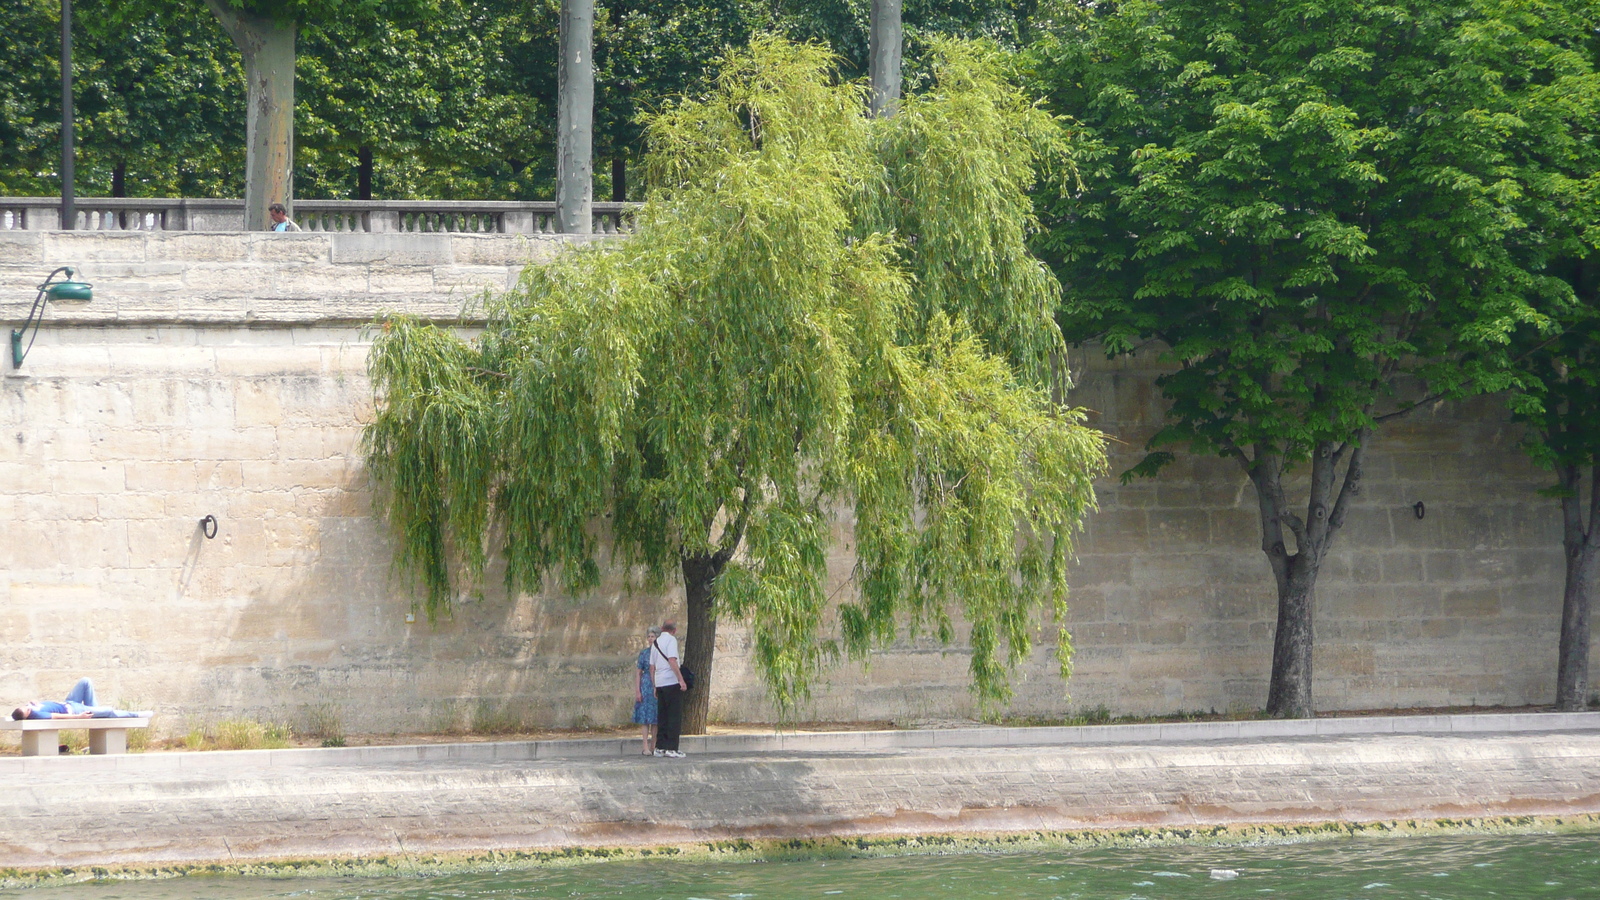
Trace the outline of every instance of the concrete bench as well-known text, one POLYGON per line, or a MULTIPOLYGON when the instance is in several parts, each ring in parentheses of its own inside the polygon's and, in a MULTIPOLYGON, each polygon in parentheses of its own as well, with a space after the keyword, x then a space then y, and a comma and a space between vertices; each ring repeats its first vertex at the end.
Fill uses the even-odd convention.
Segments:
POLYGON ((127 733, 129 729, 149 727, 150 718, 94 718, 64 719, 48 719, 0 720, 0 729, 21 732, 21 752, 23 756, 54 756, 58 754, 59 732, 63 730, 82 729, 89 731, 90 754, 124 754, 127 749, 127 733))

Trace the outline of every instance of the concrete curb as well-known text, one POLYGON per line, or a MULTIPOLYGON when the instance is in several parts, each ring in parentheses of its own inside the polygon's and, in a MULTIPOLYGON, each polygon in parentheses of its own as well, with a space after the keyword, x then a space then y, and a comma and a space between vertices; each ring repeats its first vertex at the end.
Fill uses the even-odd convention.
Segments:
MULTIPOLYGON (((1401 734, 1541 733, 1600 730, 1600 712, 1552 713, 1479 714, 1044 727, 992 727, 916 730, 696 736, 682 738, 682 749, 689 754, 734 754, 889 751, 907 749, 1158 744, 1210 741, 1401 734)), ((56 757, 21 757, 0 759, 0 776, 72 767, 74 771, 160 772, 221 770, 243 767, 307 767, 397 764, 436 761, 493 761, 628 757, 638 755, 638 738, 608 738, 387 746, 56 757)))

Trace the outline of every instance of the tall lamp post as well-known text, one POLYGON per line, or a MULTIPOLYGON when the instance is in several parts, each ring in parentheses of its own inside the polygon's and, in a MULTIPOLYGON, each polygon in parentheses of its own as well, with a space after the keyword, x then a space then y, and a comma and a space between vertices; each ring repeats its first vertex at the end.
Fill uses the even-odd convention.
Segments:
POLYGON ((61 135, 62 149, 61 172, 61 228, 65 230, 75 229, 75 213, 72 68, 72 0, 61 0, 61 46, 62 124, 61 135))

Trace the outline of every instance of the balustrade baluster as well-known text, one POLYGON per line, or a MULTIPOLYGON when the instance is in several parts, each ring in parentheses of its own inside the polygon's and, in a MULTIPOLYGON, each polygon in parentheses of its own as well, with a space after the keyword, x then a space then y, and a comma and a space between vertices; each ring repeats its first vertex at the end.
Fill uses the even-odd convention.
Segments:
MULTIPOLYGON (((295 218, 303 230, 315 233, 521 234, 556 234, 554 204, 548 201, 384 201, 380 202, 305 200, 295 218)), ((235 200, 182 199, 79 198, 77 228, 87 231, 142 232, 237 229, 242 221, 242 201, 235 200)), ((0 197, 0 231, 51 230, 59 227, 59 200, 52 198, 0 197)), ((608 204, 593 215, 594 232, 611 235, 632 232, 631 209, 608 204)))

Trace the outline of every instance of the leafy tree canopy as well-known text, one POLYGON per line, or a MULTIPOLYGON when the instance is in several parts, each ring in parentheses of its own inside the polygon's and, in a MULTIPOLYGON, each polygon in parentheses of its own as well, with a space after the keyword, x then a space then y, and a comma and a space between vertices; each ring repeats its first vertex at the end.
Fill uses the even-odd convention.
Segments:
MULTIPOLYGON (((1365 0, 1279 5, 1266 17, 1220 1, 1133 3, 1044 48, 1054 102, 1081 120, 1099 142, 1089 190, 1064 202, 1047 246, 1075 290, 1064 316, 1074 338, 1100 337, 1111 352, 1126 352, 1152 336, 1164 342, 1182 369, 1162 382, 1175 408, 1157 442, 1233 454, 1258 444, 1298 461, 1322 440, 1345 441, 1372 424, 1402 370, 1454 391, 1505 387, 1504 373, 1467 354, 1504 344, 1515 325, 1537 318, 1528 305, 1531 275, 1507 241, 1518 228, 1521 188, 1508 144, 1525 136, 1521 93, 1485 71, 1484 49, 1461 24, 1466 4, 1396 5, 1365 0)), ((1139 471, 1151 472, 1169 457, 1157 453, 1139 471)))
POLYGON ((1556 483, 1544 492, 1559 500, 1566 568, 1556 682, 1556 707, 1565 710, 1587 709, 1593 596, 1600 581, 1600 251, 1600 84, 1600 6, 1589 4, 1525 6, 1504 3, 1516 36, 1538 40, 1536 60, 1559 59, 1560 66, 1528 67, 1521 58, 1532 54, 1503 54, 1507 68, 1516 71, 1537 101, 1526 117, 1553 139, 1525 148, 1517 162, 1532 176, 1522 202, 1529 227, 1518 237, 1517 246, 1531 264, 1541 266, 1557 280, 1539 298, 1540 310, 1549 315, 1557 331, 1552 335, 1528 327, 1519 331, 1514 361, 1525 382, 1509 399, 1518 419, 1527 425, 1524 445, 1536 461, 1554 471, 1556 483))
MULTIPOLYGON (((386 5, 384 0, 214 0, 216 5, 252 16, 284 23, 298 23, 331 18, 343 15, 360 14, 386 5)), ((424 5, 430 0, 420 0, 424 5)))
POLYGON ((1374 427, 1418 401, 1403 385, 1440 397, 1506 389, 1524 380, 1508 364, 1512 332, 1548 323, 1532 302, 1561 288, 1525 245, 1533 184, 1550 174, 1538 161, 1561 153, 1578 104, 1558 102, 1577 57, 1540 18, 1589 0, 1413 2, 1342 0, 1243 6, 1222 0, 1133 0, 1070 19, 1038 47, 1039 71, 1057 109, 1079 118, 1094 142, 1084 190, 1055 206, 1046 250, 1073 291, 1061 319, 1072 340, 1099 339, 1112 354, 1155 343, 1176 368, 1158 382, 1170 408, 1135 476, 1156 473, 1176 446, 1236 458, 1257 486, 1266 553, 1279 583, 1280 615, 1270 711, 1303 716, 1310 711, 1310 596, 1318 568, 1360 484, 1362 452, 1374 427), (1304 513, 1290 510, 1281 473, 1308 460, 1312 470, 1304 513))
MULTIPOLYGON (((374 195, 388 198, 535 199, 552 197, 558 0, 408 0, 404 3, 340 0, 305 2, 218 0, 220 7, 295 25, 297 37, 295 112, 295 194, 311 197, 355 197, 364 147, 374 195)), ((149 0, 78 0, 77 27, 80 191, 108 195, 113 171, 121 166, 124 189, 130 196, 239 196, 243 183, 244 83, 238 52, 203 2, 166 3, 149 0)), ((833 6, 757 0, 711 0, 658 4, 622 0, 600 6, 595 24, 597 197, 613 196, 612 176, 623 175, 630 199, 642 196, 642 182, 626 174, 639 155, 643 121, 675 97, 705 91, 717 57, 764 31, 825 40, 846 57, 846 77, 854 77, 865 63, 866 0, 833 6), (603 163, 623 160, 621 171, 603 163)), ((58 5, 50 0, 0 0, 0 172, 0 188, 13 193, 43 194, 55 191, 60 113, 56 71, 58 5)), ((985 35, 1014 47, 1033 10, 1032 0, 935 0, 906 4, 907 34, 915 47, 940 34, 985 35)))
POLYGON ((643 117, 656 113, 673 98, 704 91, 715 62, 730 48, 746 46, 759 21, 759 11, 743 0, 704 0, 667 4, 620 0, 601 4, 597 10, 595 41, 596 83, 596 155, 603 158, 636 157, 643 130, 643 117))
POLYGON ((0 0, 0 19, 8 23, 0 32, 0 64, 5 70, 0 80, 0 194, 43 194, 45 178, 57 175, 58 162, 51 161, 52 150, 59 155, 59 82, 54 80, 59 53, 59 19, 52 15, 49 0, 0 0), (51 85, 56 86, 52 100, 51 85))
MULTIPOLYGON (((74 71, 76 104, 77 184, 83 194, 142 196, 205 196, 237 194, 236 182, 243 165, 244 107, 236 52, 204 9, 132 9, 113 0, 80 0, 75 5, 74 71)), ((37 0, 0 0, 0 82, 0 194, 46 195, 57 190, 60 145, 59 4, 37 0)))
MULTIPOLYGON (((990 40, 1002 47, 1015 50, 1029 42, 1035 17, 1058 4, 1050 0, 906 0, 902 4, 902 21, 912 53, 908 63, 915 66, 921 48, 943 36, 990 40)), ((840 70, 850 78, 865 74, 869 54, 868 27, 872 0, 759 0, 748 4, 760 14, 766 26, 794 39, 820 41, 840 55, 840 70)))
POLYGON ((323 196, 357 196, 358 157, 364 150, 373 160, 373 195, 391 199, 424 198, 533 198, 549 195, 550 167, 539 156, 552 138, 548 109, 508 71, 507 43, 522 40, 517 13, 463 0, 440 0, 425 11, 367 10, 302 27, 297 65, 297 178, 303 192, 323 196))
MULTIPOLYGON (((958 618, 970 623, 975 692, 987 702, 1008 696, 1007 671, 1030 650, 1036 609, 1064 610, 1070 537, 1093 502, 1092 478, 1103 469, 1102 436, 1053 399, 1044 376, 1060 339, 1052 320, 1056 283, 1022 243, 1032 215, 1023 191, 1044 159, 1064 160, 1062 129, 999 76, 996 58, 972 44, 940 44, 933 89, 908 99, 895 119, 869 119, 861 85, 832 78, 833 57, 819 47, 763 38, 727 58, 709 96, 674 106, 648 125, 651 194, 633 238, 528 270, 518 291, 489 300, 487 330, 475 341, 407 318, 386 322, 370 357, 379 409, 365 436, 369 466, 385 491, 401 564, 421 577, 430 614, 448 611, 457 573, 477 577, 496 533, 512 587, 535 587, 556 571, 572 589, 595 585, 604 542, 614 562, 657 582, 682 578, 690 601, 687 661, 708 677, 717 611, 750 621, 757 660, 783 710, 801 701, 820 666, 837 653, 859 654, 893 636, 900 620, 952 640, 958 618), (821 641, 831 603, 824 586, 832 523, 846 508, 854 514, 856 592, 840 607, 838 640, 821 641)), ((1063 632, 1058 651, 1065 672, 1071 645, 1063 632)))

